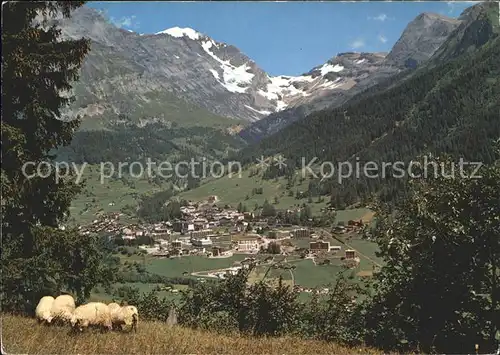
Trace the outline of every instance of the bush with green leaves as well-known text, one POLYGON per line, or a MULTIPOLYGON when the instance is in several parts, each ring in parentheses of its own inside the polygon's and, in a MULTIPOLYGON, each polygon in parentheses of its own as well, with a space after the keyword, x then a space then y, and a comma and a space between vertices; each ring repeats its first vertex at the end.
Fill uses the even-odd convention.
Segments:
POLYGON ((329 292, 327 296, 321 296, 315 293, 310 301, 304 304, 301 315, 302 321, 298 330, 299 335, 305 337, 328 341, 335 341, 341 343, 352 345, 357 345, 363 342, 364 329, 362 326, 362 319, 361 308, 357 302, 357 297, 366 292, 356 283, 350 282, 341 271, 335 283, 329 287, 329 292))
POLYGON ((231 275, 216 284, 200 284, 185 293, 179 312, 179 322, 184 325, 197 328, 210 329, 216 329, 220 331, 239 332, 255 336, 276 336, 291 334, 326 340, 334 340, 345 343, 359 343, 356 333, 350 333, 350 320, 356 308, 352 302, 352 295, 357 289, 355 285, 347 282, 344 278, 340 278, 335 286, 334 291, 326 302, 315 298, 311 303, 305 304, 299 301, 297 293, 280 278, 277 285, 272 285, 264 280, 248 286, 248 277, 253 265, 247 269, 243 268, 235 275, 231 275))
MULTIPOLYGON (((495 335, 500 329, 500 163, 480 168, 481 178, 456 177, 452 178, 441 176, 413 182, 407 199, 395 213, 378 213, 376 238, 386 263, 377 277, 375 293, 368 303, 365 316, 368 342, 374 346, 401 351, 417 349, 423 352, 437 352, 456 353, 463 352, 477 344, 485 351, 494 351, 498 345, 495 335)), ((450 159, 435 159, 431 162, 450 164, 450 159)), ((465 173, 470 176, 472 169, 466 169, 465 173)))

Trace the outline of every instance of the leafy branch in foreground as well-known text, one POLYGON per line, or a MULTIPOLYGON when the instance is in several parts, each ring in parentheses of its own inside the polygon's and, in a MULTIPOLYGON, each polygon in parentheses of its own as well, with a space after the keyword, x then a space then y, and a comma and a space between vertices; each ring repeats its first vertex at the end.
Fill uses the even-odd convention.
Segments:
MULTIPOLYGON (((366 315, 369 343, 385 348, 414 349, 424 352, 462 352, 477 343, 483 351, 495 350, 495 335, 500 327, 500 166, 499 163, 481 167, 479 179, 464 177, 449 178, 440 176, 411 182, 411 194, 395 215, 379 214, 377 240, 381 248, 381 255, 386 259, 386 265, 378 276, 377 288, 366 315)), ((435 159, 435 162, 448 164, 452 161, 435 159)))

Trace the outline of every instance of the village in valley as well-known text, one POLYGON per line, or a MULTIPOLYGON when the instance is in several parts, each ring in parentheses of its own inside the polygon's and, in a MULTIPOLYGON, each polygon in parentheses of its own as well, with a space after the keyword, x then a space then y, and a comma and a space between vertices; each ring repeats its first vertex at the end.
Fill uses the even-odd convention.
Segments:
POLYGON ((375 255, 376 244, 369 240, 369 228, 373 214, 367 214, 360 219, 334 222, 333 226, 325 227, 286 224, 277 217, 265 217, 253 212, 244 212, 227 205, 220 207, 217 196, 209 196, 206 200, 197 202, 187 201, 180 207, 182 218, 156 223, 140 223, 124 224, 119 212, 100 215, 90 224, 78 227, 83 236, 94 232, 106 236, 122 248, 122 254, 127 254, 133 263, 142 263, 148 271, 151 265, 156 274, 194 279, 203 283, 206 279, 221 279, 252 263, 256 266, 253 279, 257 281, 267 277, 270 268, 274 269, 267 278, 280 277, 290 284, 297 292, 328 292, 326 285, 334 281, 338 272, 348 272, 351 278, 360 278, 371 277, 381 265, 375 255))

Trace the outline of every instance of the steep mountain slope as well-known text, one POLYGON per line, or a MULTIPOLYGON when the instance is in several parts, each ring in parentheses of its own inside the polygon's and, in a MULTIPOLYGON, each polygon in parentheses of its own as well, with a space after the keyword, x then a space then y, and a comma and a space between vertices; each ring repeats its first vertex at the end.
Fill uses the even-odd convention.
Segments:
POLYGON ((251 95, 243 95, 242 99, 237 99, 250 77, 256 86, 265 74, 251 61, 232 47, 214 43, 213 48, 203 47, 202 43, 212 43, 208 38, 193 31, 184 31, 176 29, 155 35, 141 35, 120 29, 110 23, 96 11, 89 8, 83 7, 75 11, 70 19, 59 21, 64 35, 74 38, 85 37, 90 38, 92 42, 91 51, 85 60, 80 80, 75 89, 79 99, 78 106, 80 113, 95 112, 97 108, 102 115, 115 115, 122 114, 134 117, 143 112, 167 116, 169 112, 162 105, 172 101, 171 97, 188 102, 194 107, 202 107, 218 115, 227 117, 252 119, 257 114, 243 105, 251 105, 251 95), (220 68, 225 70, 222 85, 212 72, 220 68), (230 55, 232 64, 218 61, 225 61, 230 55), (221 57, 210 56, 216 51, 221 57))
POLYGON ((395 44, 386 59, 396 65, 413 68, 430 58, 434 53, 442 44, 456 27, 461 23, 461 19, 455 19, 432 13, 422 13, 409 23, 399 39, 395 44))
MULTIPOLYGON (((326 63, 313 69, 302 77, 315 78, 322 75, 331 80, 330 86, 332 90, 320 92, 312 97, 300 98, 286 109, 272 114, 242 130, 239 135, 248 143, 253 143, 282 129, 291 123, 315 111, 329 107, 340 105, 357 93, 400 72, 401 68, 386 64, 385 57, 386 53, 342 53, 331 59, 326 63)), ((295 83, 296 77, 288 79, 295 83)), ((313 84, 312 88, 319 86, 313 84)))
MULTIPOLYGON (((262 141, 256 146, 241 152, 240 159, 253 164, 256 157, 283 154, 287 159, 287 169, 272 168, 266 175, 270 178, 281 175, 289 176, 294 169, 302 167, 302 156, 307 163, 314 157, 330 162, 349 161, 354 165, 358 160, 362 164, 367 161, 382 162, 407 162, 420 154, 428 152, 435 154, 450 153, 456 158, 463 157, 466 161, 491 162, 495 158, 491 146, 493 140, 500 138, 500 80, 500 39, 498 35, 474 50, 465 53, 454 60, 419 70, 411 77, 394 86, 342 107, 317 112, 262 141)), ((353 203, 359 198, 369 197, 373 193, 378 193, 388 200, 404 194, 404 179, 393 178, 390 172, 383 178, 380 169, 376 178, 364 177, 362 170, 360 178, 344 179, 341 185, 337 182, 338 172, 331 178, 318 182, 322 194, 333 194, 335 198, 347 204, 353 203)))
POLYGON ((248 142, 254 143, 265 137, 277 132, 289 124, 302 118, 313 112, 330 107, 337 107, 345 103, 350 99, 376 84, 383 83, 409 68, 413 69, 430 58, 447 37, 462 21, 435 14, 424 13, 418 16, 409 24, 388 55, 381 53, 343 53, 331 59, 327 64, 340 65, 349 69, 332 75, 332 79, 345 81, 343 86, 319 96, 305 103, 301 106, 273 114, 249 126, 240 133, 241 137, 248 142))
POLYGON ((464 53, 471 51, 483 45, 492 38, 496 36, 500 33, 500 2, 485 2, 466 9, 459 18, 461 22, 459 26, 453 31, 433 57, 433 63, 436 64, 442 61, 453 59, 464 53))
POLYGON ((328 64, 324 65, 319 75, 305 75, 297 77, 270 77, 253 61, 233 46, 216 41, 207 36, 192 29, 175 27, 150 35, 142 35, 117 28, 96 11, 89 8, 83 7, 75 11, 71 19, 57 19, 64 35, 73 38, 88 37, 92 42, 92 49, 84 63, 80 80, 75 89, 79 100, 68 113, 69 117, 80 113, 92 117, 103 116, 115 119, 120 114, 137 119, 142 115, 168 121, 169 112, 163 105, 177 99, 190 103, 194 107, 204 108, 216 115, 248 121, 258 120, 273 112, 280 111, 287 107, 299 105, 336 88, 348 85, 325 75, 336 70, 328 64))

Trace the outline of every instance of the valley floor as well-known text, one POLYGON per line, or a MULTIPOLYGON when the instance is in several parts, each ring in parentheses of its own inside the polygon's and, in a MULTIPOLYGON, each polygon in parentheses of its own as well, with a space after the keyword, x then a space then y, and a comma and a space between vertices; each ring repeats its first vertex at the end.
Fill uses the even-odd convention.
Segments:
POLYGON ((37 324, 34 319, 2 314, 2 353, 57 354, 227 354, 348 354, 356 353, 369 354, 377 354, 382 353, 366 348, 356 348, 350 349, 331 343, 316 341, 309 341, 292 338, 249 338, 235 335, 231 336, 193 330, 181 327, 168 327, 165 323, 151 322, 140 322, 137 333, 101 333, 90 330, 82 334, 70 335, 67 327, 48 327, 37 324))

